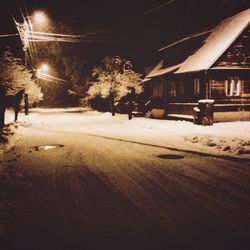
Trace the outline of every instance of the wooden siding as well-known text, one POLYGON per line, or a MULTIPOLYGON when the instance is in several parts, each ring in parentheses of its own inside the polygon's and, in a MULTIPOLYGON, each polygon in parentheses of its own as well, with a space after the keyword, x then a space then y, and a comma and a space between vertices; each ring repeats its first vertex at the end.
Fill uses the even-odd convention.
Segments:
POLYGON ((250 80, 243 80, 242 83, 242 96, 245 97, 250 97, 250 80))
POLYGON ((166 113, 169 114, 178 114, 189 115, 193 115, 193 108, 198 106, 198 103, 168 103, 166 107, 166 113))
POLYGON ((226 91, 227 85, 228 84, 230 83, 228 79, 222 79, 224 80, 219 79, 215 79, 209 80, 209 98, 214 99, 219 103, 223 102, 227 103, 229 102, 233 103, 238 102, 250 102, 250 80, 242 79, 238 79, 240 85, 239 90, 239 94, 237 95, 227 95, 226 91))
POLYGON ((239 37, 234 43, 223 55, 217 62, 217 66, 233 66, 246 67, 250 67, 250 24, 248 27, 239 37))
POLYGON ((225 97, 225 85, 224 80, 210 80, 210 98, 214 98, 225 97))

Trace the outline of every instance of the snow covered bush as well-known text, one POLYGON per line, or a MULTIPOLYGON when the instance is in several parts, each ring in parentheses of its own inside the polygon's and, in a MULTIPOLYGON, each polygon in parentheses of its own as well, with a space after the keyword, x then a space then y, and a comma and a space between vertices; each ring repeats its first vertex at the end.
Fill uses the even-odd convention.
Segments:
POLYGON ((29 96, 29 100, 30 104, 39 102, 43 97, 43 93, 42 95, 41 89, 35 82, 32 78, 32 76, 31 72, 24 67, 21 63, 21 59, 15 58, 9 51, 5 51, 1 57, 0 58, 0 86, 4 87, 6 90, 6 95, 14 95, 19 91, 23 89, 25 90, 25 91, 29 96))
POLYGON ((111 110, 113 114, 114 103, 118 103, 124 97, 128 95, 131 91, 136 94, 140 94, 143 90, 142 83, 142 75, 138 73, 133 70, 131 62, 123 59, 119 56, 114 57, 105 57, 102 62, 104 64, 100 67, 94 68, 92 73, 93 79, 92 84, 88 90, 88 95, 89 99, 93 99, 97 97, 100 97, 110 102, 111 110))

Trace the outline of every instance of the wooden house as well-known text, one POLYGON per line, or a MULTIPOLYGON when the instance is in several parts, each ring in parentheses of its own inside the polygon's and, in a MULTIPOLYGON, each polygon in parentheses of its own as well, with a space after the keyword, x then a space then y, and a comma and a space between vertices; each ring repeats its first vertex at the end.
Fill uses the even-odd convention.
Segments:
POLYGON ((145 87, 148 98, 154 103, 154 108, 164 111, 166 116, 192 116, 194 107, 198 106, 198 101, 202 99, 214 99, 214 122, 236 120, 250 120, 250 8, 223 21, 217 26, 212 29, 196 35, 178 41, 159 50, 160 55, 162 60, 146 77, 145 87))

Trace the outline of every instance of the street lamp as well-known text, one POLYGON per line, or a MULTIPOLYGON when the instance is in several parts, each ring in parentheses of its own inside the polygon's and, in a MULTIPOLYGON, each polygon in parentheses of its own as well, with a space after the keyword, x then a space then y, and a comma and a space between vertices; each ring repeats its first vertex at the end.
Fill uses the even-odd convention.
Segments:
POLYGON ((41 76, 47 75, 50 69, 49 65, 46 63, 42 63, 44 64, 41 64, 39 68, 37 70, 37 74, 38 78, 43 77, 41 76))
POLYGON ((49 65, 47 63, 43 63, 40 67, 39 69, 41 73, 48 73, 49 69, 49 65))
POLYGON ((34 23, 38 25, 44 25, 46 24, 48 20, 46 14, 42 11, 36 11, 32 16, 34 20, 34 23))

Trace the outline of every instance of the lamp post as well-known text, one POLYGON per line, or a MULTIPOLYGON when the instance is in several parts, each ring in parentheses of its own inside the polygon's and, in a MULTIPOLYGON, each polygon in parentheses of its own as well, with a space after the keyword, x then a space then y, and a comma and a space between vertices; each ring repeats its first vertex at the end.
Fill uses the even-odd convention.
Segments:
POLYGON ((29 66, 28 65, 27 60, 28 62, 28 51, 30 48, 30 42, 33 41, 33 27, 34 25, 35 29, 40 29, 46 25, 48 21, 48 19, 45 13, 41 11, 37 11, 32 14, 34 15, 24 17, 24 19, 23 23, 19 23, 15 21, 16 26, 23 44, 24 57, 25 67, 29 66))

